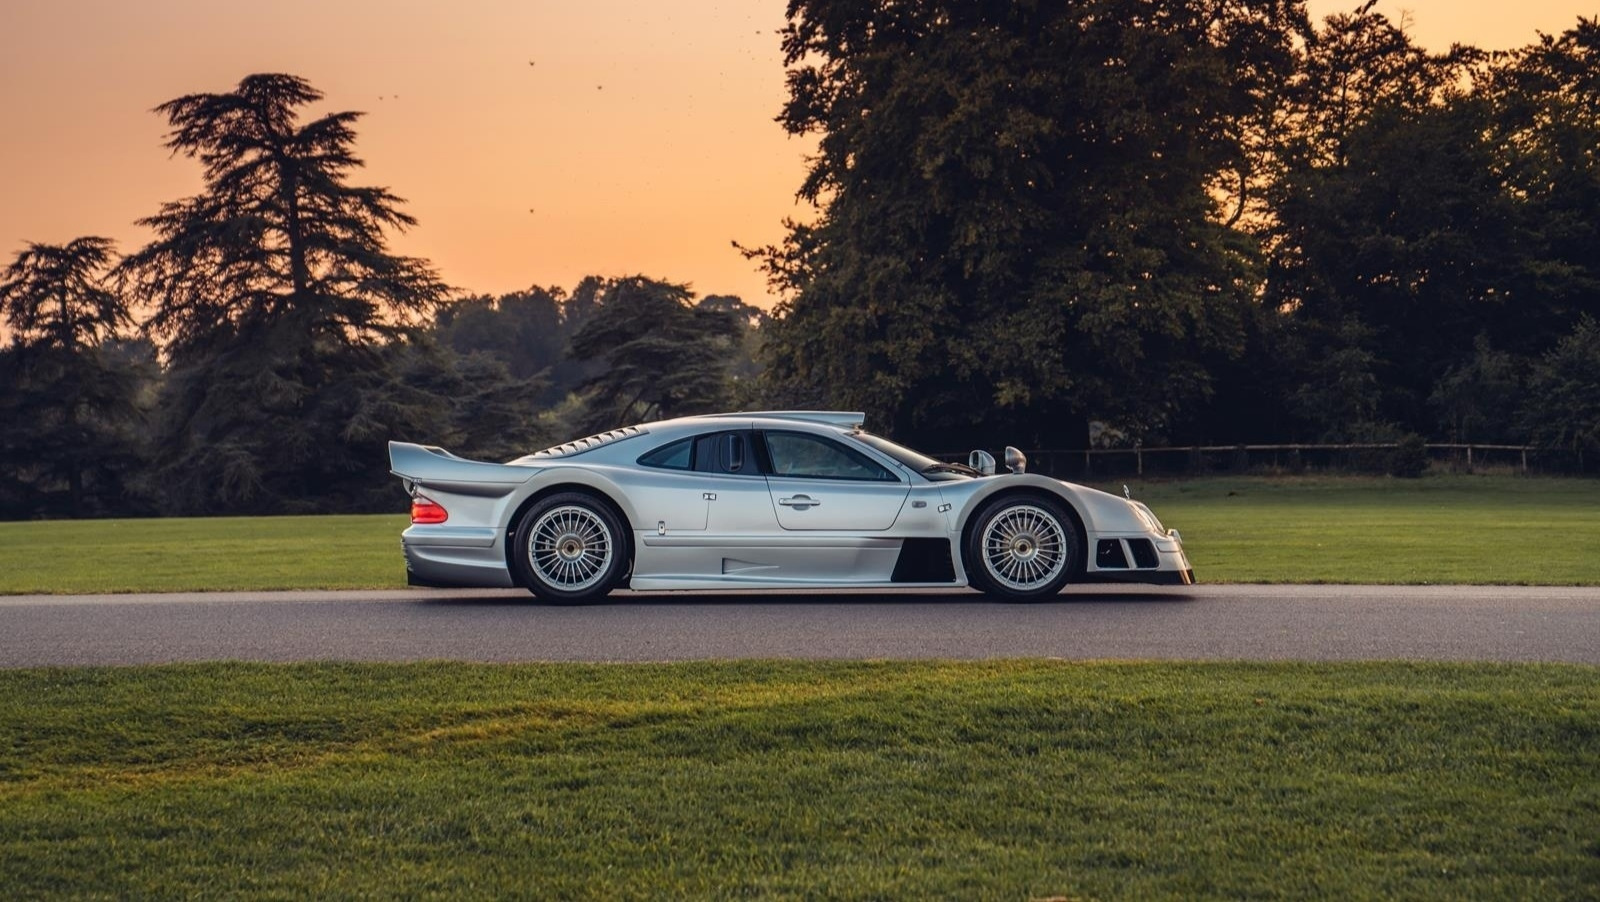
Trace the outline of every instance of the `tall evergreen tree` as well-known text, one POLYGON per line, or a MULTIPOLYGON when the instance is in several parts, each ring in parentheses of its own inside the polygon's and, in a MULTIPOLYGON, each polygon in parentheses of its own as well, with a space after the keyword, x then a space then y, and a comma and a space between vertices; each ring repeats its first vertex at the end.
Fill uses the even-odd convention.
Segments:
POLYGON ((0 411, 7 428, 0 432, 0 508, 8 516, 107 514, 130 510, 126 481, 140 461, 140 391, 154 367, 116 349, 119 333, 132 326, 127 303, 107 276, 116 258, 110 239, 83 236, 64 245, 30 243, 0 275, 0 314, 10 333, 10 343, 0 353, 0 411))
POLYGON ((381 462, 385 438, 398 432, 425 433, 437 404, 402 383, 384 343, 405 340, 449 292, 426 261, 389 253, 384 233, 416 224, 388 189, 350 185, 349 172, 363 163, 354 155, 356 112, 332 113, 302 122, 302 111, 323 96, 302 79, 279 73, 246 76, 232 92, 183 96, 156 107, 171 125, 167 147, 204 165, 205 191, 164 205, 159 213, 143 221, 158 237, 123 264, 139 296, 155 309, 146 329, 163 343, 171 365, 159 448, 173 506, 186 511, 283 510, 306 504, 345 507, 364 504, 386 481, 381 462))

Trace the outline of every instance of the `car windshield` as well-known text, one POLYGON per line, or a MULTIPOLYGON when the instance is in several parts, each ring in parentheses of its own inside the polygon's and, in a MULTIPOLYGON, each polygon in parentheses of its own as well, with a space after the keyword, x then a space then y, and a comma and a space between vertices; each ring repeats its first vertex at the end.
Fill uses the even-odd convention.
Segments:
POLYGON ((863 431, 857 431, 850 434, 851 437, 885 454, 913 471, 936 480, 980 475, 976 471, 964 465, 944 462, 871 433, 863 431))

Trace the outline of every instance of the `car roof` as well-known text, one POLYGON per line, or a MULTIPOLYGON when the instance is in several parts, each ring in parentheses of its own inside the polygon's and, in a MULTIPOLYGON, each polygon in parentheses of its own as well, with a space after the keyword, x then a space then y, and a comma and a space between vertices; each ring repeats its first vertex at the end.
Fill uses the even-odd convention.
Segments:
POLYGON ((704 415, 704 419, 724 419, 731 418, 759 420, 776 420, 810 422, 854 429, 864 426, 865 414, 861 412, 841 411, 772 410, 727 413, 704 415))
POLYGON ((864 413, 843 411, 808 411, 782 410, 720 413, 683 417, 634 425, 578 439, 538 451, 518 459, 517 463, 530 463, 558 458, 572 457, 603 449, 600 459, 617 458, 636 453, 625 450, 617 452, 608 447, 625 439, 648 434, 669 441, 704 431, 734 428, 777 429, 809 426, 819 431, 846 432, 861 428, 864 421, 864 413))
POLYGON ((801 424, 828 427, 837 430, 852 430, 862 428, 865 418, 862 412, 827 411, 773 410, 720 413, 684 417, 644 424, 638 427, 651 432, 676 432, 681 429, 758 428, 779 428, 801 424))

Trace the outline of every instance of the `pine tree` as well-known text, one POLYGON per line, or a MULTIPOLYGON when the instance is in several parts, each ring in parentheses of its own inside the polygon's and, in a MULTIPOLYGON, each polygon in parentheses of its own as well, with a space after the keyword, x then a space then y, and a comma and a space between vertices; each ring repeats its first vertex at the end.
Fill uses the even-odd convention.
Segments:
POLYGON ((183 96, 156 107, 172 126, 166 144, 173 152, 202 162, 205 191, 168 204, 141 223, 155 230, 156 240, 124 262, 138 296, 155 309, 146 329, 163 344, 171 363, 159 449, 173 508, 194 512, 365 506, 387 480, 382 462, 384 440, 398 431, 426 432, 437 401, 404 385, 386 345, 406 341, 449 292, 426 261, 390 253, 385 233, 416 224, 388 189, 350 185, 349 174, 363 162, 354 155, 356 112, 337 112, 302 122, 303 109, 323 98, 308 82, 286 74, 247 76, 232 92, 183 96))
POLYGON ((0 353, 0 419, 7 424, 0 436, 0 511, 9 516, 68 515, 76 517, 128 511, 132 502, 127 496, 127 478, 140 462, 138 430, 144 415, 137 402, 142 385, 154 375, 153 359, 129 353, 119 345, 119 334, 133 325, 127 304, 107 275, 116 258, 111 240, 84 236, 63 245, 30 243, 0 275, 0 314, 10 331, 10 343, 0 353))

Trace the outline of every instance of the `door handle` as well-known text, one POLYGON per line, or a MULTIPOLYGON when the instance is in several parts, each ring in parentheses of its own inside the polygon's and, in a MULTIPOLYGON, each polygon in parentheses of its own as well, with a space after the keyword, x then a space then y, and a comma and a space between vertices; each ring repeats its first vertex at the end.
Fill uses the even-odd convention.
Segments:
POLYGON ((803 493, 790 498, 783 498, 779 499, 778 503, 783 506, 793 507, 797 510, 805 510, 815 506, 820 506, 820 500, 813 499, 803 493))

